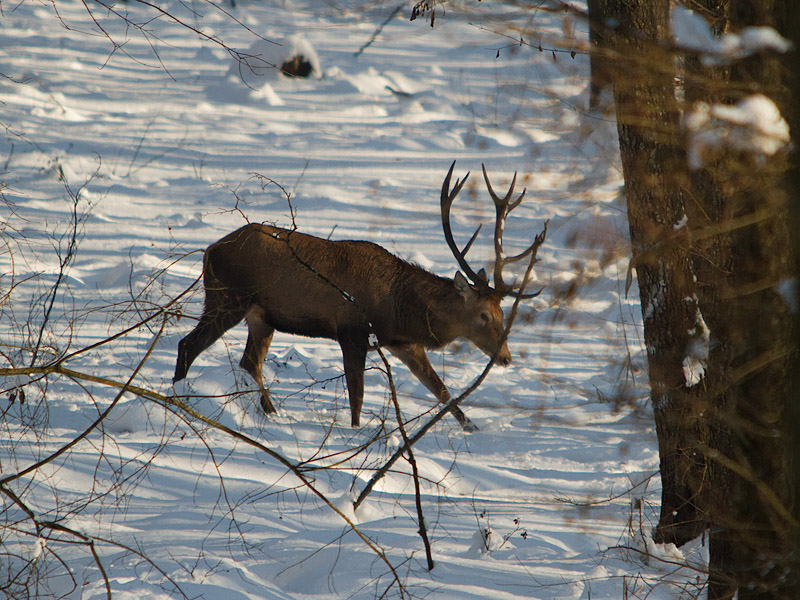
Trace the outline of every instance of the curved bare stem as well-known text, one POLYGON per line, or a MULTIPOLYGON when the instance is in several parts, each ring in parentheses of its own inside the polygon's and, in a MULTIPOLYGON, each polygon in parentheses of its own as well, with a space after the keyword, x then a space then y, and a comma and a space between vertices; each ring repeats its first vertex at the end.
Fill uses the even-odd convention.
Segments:
MULTIPOLYGON (((421 439, 442 419, 480 386, 488 375, 495 363, 498 356, 494 355, 479 376, 459 395, 453 398, 421 427, 413 436, 404 441, 404 443, 371 478, 354 503, 354 509, 357 510, 373 489, 376 484, 381 480, 403 454, 421 439)), ((535 255, 529 262, 520 287, 520 293, 516 295, 500 345, 507 339, 517 314, 519 305, 524 297, 523 292, 529 280, 535 261, 535 255)))

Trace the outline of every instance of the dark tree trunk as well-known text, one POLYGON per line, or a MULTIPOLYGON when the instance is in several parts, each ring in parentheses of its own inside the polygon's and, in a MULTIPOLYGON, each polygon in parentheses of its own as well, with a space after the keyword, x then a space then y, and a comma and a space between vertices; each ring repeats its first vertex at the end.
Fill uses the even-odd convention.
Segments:
MULTIPOLYGON (((791 313, 782 289, 796 271, 791 260, 787 194, 787 163, 785 154, 756 158, 749 151, 731 150, 717 154, 698 172, 689 171, 679 116, 697 100, 729 103, 756 92, 769 96, 785 114, 792 102, 786 88, 787 68, 778 57, 763 53, 728 67, 707 70, 691 57, 681 57, 687 83, 676 91, 674 78, 677 62, 667 48, 669 0, 592 0, 589 12, 601 10, 618 25, 613 39, 613 84, 633 255, 639 283, 663 487, 661 513, 654 537, 659 542, 685 543, 711 525, 709 598, 731 598, 737 589, 740 598, 794 598, 792 549, 796 549, 795 492, 792 486, 793 447, 789 435, 797 425, 790 387, 791 313), (695 353, 697 372, 691 373, 692 348, 704 342, 707 350, 695 353)), ((755 25, 770 25, 785 33, 790 0, 699 0, 694 6, 705 13, 720 32, 755 25)))
POLYGON ((609 0, 587 0, 589 27, 590 61, 590 86, 589 109, 598 109, 600 97, 603 91, 612 87, 613 83, 613 62, 611 52, 613 31, 608 19, 609 14, 607 5, 609 0))
POLYGON ((698 308, 685 225, 685 181, 686 161, 680 136, 679 113, 675 97, 673 60, 663 45, 654 42, 665 40, 669 30, 669 0, 604 0, 606 19, 618 24, 614 45, 615 64, 613 86, 632 247, 632 265, 636 268, 644 323, 644 338, 647 350, 652 404, 654 410, 659 447, 662 494, 661 515, 653 537, 658 542, 670 542, 680 545, 700 535, 707 525, 702 496, 707 488, 705 458, 697 449, 697 439, 705 439, 702 398, 704 394, 698 361, 693 372, 684 368, 687 351, 700 342, 705 330, 698 308))
MULTIPOLYGON (((794 264, 793 263, 795 286, 794 292, 795 308, 793 315, 793 328, 792 351, 790 368, 792 379, 787 419, 789 423, 800 424, 800 206, 795 195, 794 201, 790 201, 790 222, 794 264)), ((787 441, 791 467, 789 478, 792 494, 794 525, 790 531, 790 540, 793 540, 792 557, 787 585, 788 594, 794 598, 800 598, 800 427, 788 427, 787 441)), ((792 138, 797 145, 800 129, 800 74, 795 67, 787 69, 790 81, 790 88, 792 103, 788 113, 792 138)), ((800 49, 800 3, 794 2, 790 8, 787 17, 787 36, 793 43, 794 49, 800 49)), ((795 147, 790 167, 788 182, 789 189, 800 190, 800 158, 795 147)), ((789 60, 797 65, 797 54, 789 60)))
MULTIPOLYGON (((690 177, 693 202, 687 206, 692 239, 691 256, 700 308, 712 335, 705 386, 707 391, 707 438, 698 440, 697 447, 707 458, 711 493, 707 500, 711 519, 709 599, 731 598, 738 588, 740 598, 791 598, 784 575, 792 542, 789 447, 786 437, 791 396, 788 375, 791 323, 788 303, 779 291, 792 274, 786 187, 787 164, 784 154, 758 159, 748 152, 730 150, 718 154, 690 177)), ((728 103, 757 92, 769 96, 785 114, 791 100, 787 91, 785 69, 778 57, 762 54, 734 63, 730 68, 704 71, 688 58, 686 100, 728 103)), ((785 1, 710 0, 700 3, 713 23, 735 32, 750 25, 771 25, 786 33, 785 1)))
MULTIPOLYGON (((661 515, 654 537, 659 542, 684 543, 710 526, 709 598, 772 599, 800 599, 800 539, 798 489, 800 462, 800 374, 792 383, 790 365, 799 362, 791 327, 800 317, 791 313, 786 282, 798 282, 798 269, 791 248, 800 243, 800 216, 795 215, 795 237, 790 236, 790 206, 798 213, 797 202, 789 203, 789 190, 800 190, 800 181, 790 186, 788 152, 761 157, 746 149, 727 149, 707 158, 701 170, 690 171, 679 116, 699 100, 727 104, 757 93, 770 97, 784 115, 793 114, 793 132, 798 129, 797 99, 788 92, 789 72, 797 76, 797 53, 784 58, 765 51, 726 67, 707 68, 694 56, 673 56, 667 39, 670 0, 589 0, 593 53, 603 60, 593 62, 592 100, 607 73, 612 77, 632 245, 632 263, 638 276, 663 485, 661 515), (707 345, 695 354, 697 373, 686 368, 698 343, 707 345), (675 68, 683 69, 682 87, 675 89, 675 68), (614 32, 597 27, 601 24, 615 23, 614 32)), ((784 35, 798 37, 800 19, 795 0, 697 0, 691 6, 706 16, 719 33, 756 25, 772 26, 784 35)))

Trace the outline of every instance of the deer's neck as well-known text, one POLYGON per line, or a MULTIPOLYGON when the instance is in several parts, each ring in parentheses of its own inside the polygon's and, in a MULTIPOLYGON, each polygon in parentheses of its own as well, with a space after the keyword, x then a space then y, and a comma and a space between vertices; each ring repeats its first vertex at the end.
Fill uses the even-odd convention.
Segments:
POLYGON ((407 328, 417 340, 423 340, 426 347, 441 347, 453 341, 458 335, 458 326, 461 322, 464 304, 463 296, 455 289, 453 281, 426 272, 427 277, 417 281, 406 297, 405 306, 400 307, 407 328))

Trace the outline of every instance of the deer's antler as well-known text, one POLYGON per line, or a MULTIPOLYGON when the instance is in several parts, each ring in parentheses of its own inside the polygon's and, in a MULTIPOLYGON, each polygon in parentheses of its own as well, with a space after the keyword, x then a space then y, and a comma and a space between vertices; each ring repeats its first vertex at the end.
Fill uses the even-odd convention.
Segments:
MULTIPOLYGON (((504 282, 502 273, 505 266, 510 263, 517 262, 534 254, 534 261, 539 248, 545 241, 548 222, 546 221, 542 232, 537 235, 533 243, 524 252, 506 258, 503 247, 503 235, 506 218, 522 201, 527 191, 525 188, 515 200, 511 201, 516 183, 517 173, 515 172, 508 190, 504 197, 499 197, 494 190, 489 179, 485 166, 482 163, 482 169, 485 182, 490 195, 495 205, 496 215, 494 234, 495 262, 493 272, 494 288, 499 295, 516 295, 515 284, 508 285, 504 282)), ((540 292, 530 294, 523 294, 522 298, 530 298, 538 296, 540 292)))
POLYGON ((441 214, 443 230, 446 242, 462 270, 475 285, 489 287, 485 271, 475 272, 466 261, 466 255, 477 237, 482 225, 477 228, 466 245, 463 251, 459 250, 452 233, 450 222, 450 214, 452 203, 464 185, 470 173, 466 174, 463 179, 457 179, 451 192, 450 183, 456 161, 453 162, 442 185, 441 196, 441 214))
MULTIPOLYGON (((538 250, 545 241, 548 222, 545 222, 542 232, 537 235, 533 243, 524 251, 509 257, 505 256, 503 246, 503 234, 506 218, 522 201, 526 192, 526 188, 512 201, 517 175, 515 173, 507 193, 501 198, 493 189, 484 165, 482 165, 484 179, 490 195, 495 204, 496 216, 494 232, 494 241, 495 257, 493 273, 494 289, 490 286, 485 272, 482 268, 477 274, 466 261, 466 255, 482 227, 478 227, 466 245, 463 251, 459 249, 454 240, 450 223, 450 214, 453 201, 464 185, 470 173, 466 173, 463 179, 457 179, 451 191, 450 184, 455 164, 454 160, 441 187, 441 216, 445 239, 460 267, 474 285, 489 290, 501 296, 515 296, 520 295, 515 284, 508 285, 503 279, 503 269, 508 264, 528 258, 535 262, 538 250)), ((521 295, 522 298, 531 298, 539 296, 539 292, 521 295)))

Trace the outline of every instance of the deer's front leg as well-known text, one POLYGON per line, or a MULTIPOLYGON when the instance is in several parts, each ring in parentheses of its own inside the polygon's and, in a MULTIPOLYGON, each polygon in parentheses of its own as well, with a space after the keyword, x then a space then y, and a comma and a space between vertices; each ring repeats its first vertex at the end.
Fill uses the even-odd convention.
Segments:
MULTIPOLYGON (((400 346, 388 346, 389 351, 403 362, 427 389, 433 393, 439 402, 446 404, 451 398, 448 390, 432 366, 422 345, 416 344, 408 344, 400 346)), ((471 432, 478 431, 478 427, 457 407, 452 408, 451 412, 461 426, 464 431, 471 432)))

